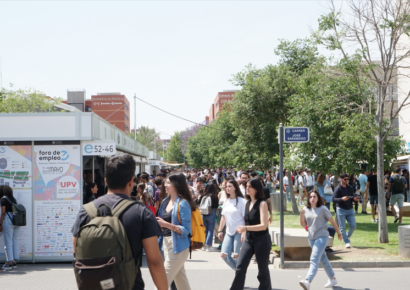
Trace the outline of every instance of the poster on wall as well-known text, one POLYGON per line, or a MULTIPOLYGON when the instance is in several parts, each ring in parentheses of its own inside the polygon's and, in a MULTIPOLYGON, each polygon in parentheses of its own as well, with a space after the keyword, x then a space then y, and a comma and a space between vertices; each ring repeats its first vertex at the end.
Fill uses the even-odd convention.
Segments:
POLYGON ((81 168, 80 145, 55 145, 51 146, 34 146, 34 157, 35 161, 34 170, 34 204, 35 226, 34 251, 36 257, 51 257, 72 256, 73 250, 71 239, 71 229, 81 205, 81 168))
MULTIPOLYGON (((18 243, 19 247, 20 261, 32 260, 32 188, 32 149, 31 145, 13 145, 11 146, 0 146, 0 185, 9 185, 13 190, 13 195, 17 202, 24 205, 26 209, 27 219, 27 225, 19 229, 18 243)), ((4 244, 4 239, 0 237, 0 259, 5 261, 4 244)))

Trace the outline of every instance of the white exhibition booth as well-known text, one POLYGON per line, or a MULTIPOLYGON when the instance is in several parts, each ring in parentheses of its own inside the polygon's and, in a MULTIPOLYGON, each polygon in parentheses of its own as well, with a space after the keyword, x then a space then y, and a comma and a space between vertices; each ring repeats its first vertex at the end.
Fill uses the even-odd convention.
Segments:
MULTIPOLYGON (((105 186, 103 182, 106 156, 128 153, 134 156, 137 163, 136 172, 144 171, 149 155, 148 149, 117 128, 93 113, 33 113, 19 114, 0 114, 0 185, 8 185, 13 188, 13 193, 18 202, 26 206, 27 216, 27 226, 21 227, 18 240, 20 251, 20 261, 29 262, 72 261, 73 257, 72 237, 71 230, 76 216, 83 202, 83 194, 86 184, 93 182, 99 186, 98 195, 104 194, 105 186)), ((0 239, 0 262, 5 260, 3 239, 0 239)))

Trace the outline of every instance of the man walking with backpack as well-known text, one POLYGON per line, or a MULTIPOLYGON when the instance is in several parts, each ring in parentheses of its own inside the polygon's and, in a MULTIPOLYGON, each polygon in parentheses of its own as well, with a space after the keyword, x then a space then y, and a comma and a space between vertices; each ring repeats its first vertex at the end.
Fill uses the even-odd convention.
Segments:
POLYGON ((400 225, 402 223, 403 209, 404 196, 406 188, 407 188, 407 183, 404 177, 401 176, 401 169, 399 168, 397 169, 396 170, 396 174, 391 177, 390 176, 388 187, 387 197, 389 198, 390 196, 390 205, 392 214, 395 216, 394 223, 397 223, 398 220, 400 225), (396 209, 395 211, 394 205, 397 203, 399 210, 399 214, 397 217, 396 209))
POLYGON ((158 290, 166 290, 168 285, 162 258, 157 241, 162 232, 154 215, 146 206, 130 199, 133 184, 133 180, 136 164, 131 155, 125 154, 120 156, 114 156, 109 159, 106 166, 106 174, 105 181, 108 188, 108 193, 81 208, 78 214, 72 230, 73 234, 74 255, 76 260, 74 268, 79 289, 112 289, 143 290, 145 286, 140 272, 142 248, 145 250, 148 266, 153 280, 158 290))

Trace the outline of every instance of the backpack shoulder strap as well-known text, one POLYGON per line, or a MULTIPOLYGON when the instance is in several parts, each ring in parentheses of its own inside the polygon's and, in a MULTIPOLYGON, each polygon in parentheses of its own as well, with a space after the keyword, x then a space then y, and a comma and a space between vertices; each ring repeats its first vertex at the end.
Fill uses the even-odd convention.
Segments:
POLYGON ((93 202, 90 202, 88 203, 83 206, 87 213, 87 214, 90 218, 91 219, 95 218, 97 215, 97 209, 93 202))
POLYGON ((112 211, 113 216, 119 217, 127 208, 133 204, 138 203, 135 201, 127 199, 123 199, 112 211))
POLYGON ((2 197, 6 200, 12 205, 15 204, 6 196, 2 197))
POLYGON ((178 203, 177 216, 179 223, 181 223, 180 210, 180 206, 181 198, 178 203))

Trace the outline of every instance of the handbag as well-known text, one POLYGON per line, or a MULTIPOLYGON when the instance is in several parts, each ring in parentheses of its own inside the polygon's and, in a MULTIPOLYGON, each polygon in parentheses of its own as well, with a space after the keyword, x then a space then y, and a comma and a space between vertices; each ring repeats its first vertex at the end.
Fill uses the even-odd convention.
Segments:
POLYGON ((333 191, 331 187, 327 182, 326 185, 324 188, 324 195, 333 195, 333 191))
POLYGON ((210 215, 212 212, 212 201, 210 197, 204 197, 201 201, 201 203, 199 207, 200 213, 203 215, 210 215))

